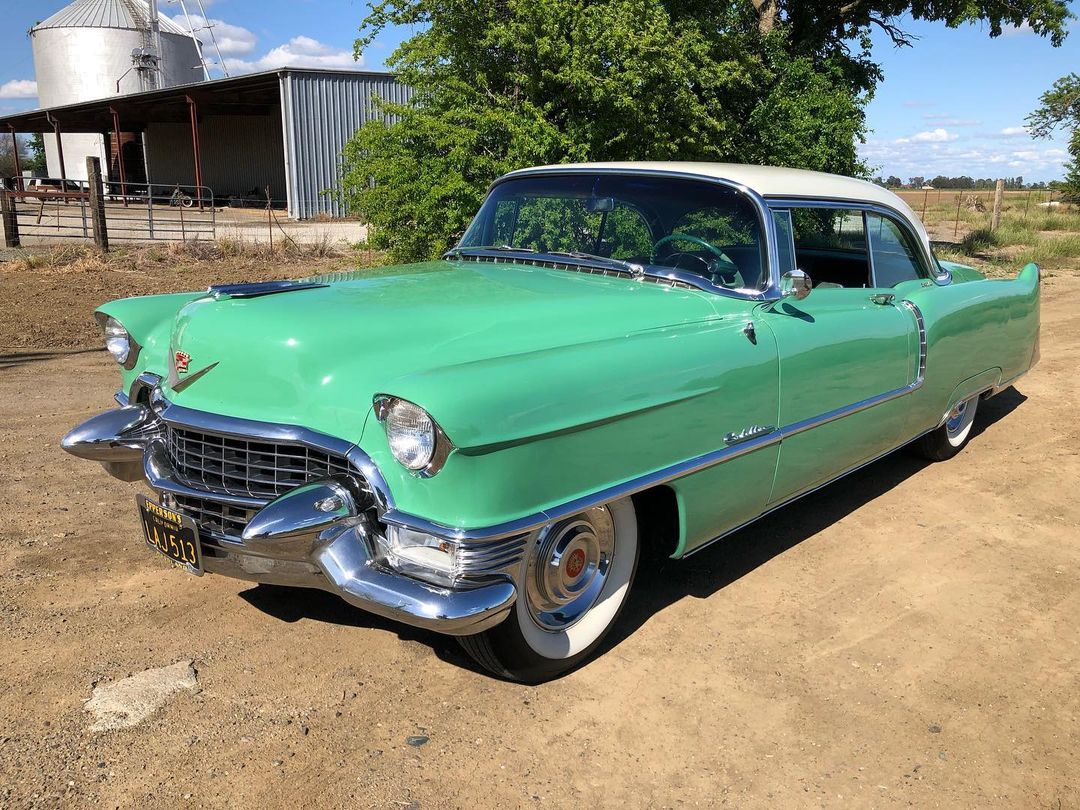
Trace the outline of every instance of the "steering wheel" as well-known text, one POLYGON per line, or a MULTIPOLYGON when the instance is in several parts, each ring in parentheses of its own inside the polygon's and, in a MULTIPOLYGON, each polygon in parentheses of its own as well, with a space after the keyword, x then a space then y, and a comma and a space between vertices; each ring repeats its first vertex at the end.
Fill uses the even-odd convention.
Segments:
POLYGON ((707 274, 713 276, 727 277, 733 281, 739 270, 738 265, 731 261, 723 251, 705 240, 695 236, 679 232, 673 232, 655 242, 651 250, 650 263, 656 263, 660 247, 677 240, 690 242, 703 248, 715 258, 710 262, 696 255, 683 252, 676 252, 669 255, 687 255, 693 257, 705 265, 707 274))

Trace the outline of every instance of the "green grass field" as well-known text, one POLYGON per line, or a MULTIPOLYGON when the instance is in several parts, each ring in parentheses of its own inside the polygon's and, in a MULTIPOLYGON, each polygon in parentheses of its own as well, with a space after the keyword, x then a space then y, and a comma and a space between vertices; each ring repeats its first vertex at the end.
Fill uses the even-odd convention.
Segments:
POLYGON ((922 219, 928 230, 939 258, 975 265, 991 275, 1012 275, 1028 262, 1036 262, 1046 271, 1080 271, 1080 207, 1071 205, 1045 205, 1058 196, 1046 190, 1005 191, 1000 224, 996 230, 990 231, 994 191, 914 190, 897 192, 922 219))

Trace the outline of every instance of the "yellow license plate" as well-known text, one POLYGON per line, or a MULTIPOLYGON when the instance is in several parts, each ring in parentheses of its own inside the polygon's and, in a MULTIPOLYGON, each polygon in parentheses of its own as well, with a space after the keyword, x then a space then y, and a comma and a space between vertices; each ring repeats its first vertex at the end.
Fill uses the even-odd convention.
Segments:
POLYGON ((169 559, 175 564, 194 574, 199 575, 203 573, 201 549, 197 526, 191 518, 156 503, 141 495, 137 495, 136 499, 146 541, 149 546, 169 559))

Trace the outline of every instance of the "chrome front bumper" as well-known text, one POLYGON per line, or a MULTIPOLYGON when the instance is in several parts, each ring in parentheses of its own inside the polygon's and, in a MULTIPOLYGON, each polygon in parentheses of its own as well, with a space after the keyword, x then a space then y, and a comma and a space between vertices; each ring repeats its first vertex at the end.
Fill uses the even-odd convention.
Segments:
MULTIPOLYGON (((368 496, 343 480, 329 479, 300 486, 267 503, 250 497, 213 494, 216 499, 259 509, 239 538, 203 537, 204 570, 259 583, 316 588, 335 593, 358 608, 396 621, 450 635, 472 635, 496 625, 508 616, 518 593, 512 577, 505 570, 453 588, 442 588, 395 572, 379 560, 375 534, 380 530, 368 496)), ((161 422, 151 406, 129 405, 97 415, 71 431, 61 442, 62 448, 73 455, 100 462, 112 476, 128 481, 144 479, 166 503, 175 496, 207 497, 207 493, 183 483, 173 471, 160 436, 161 422)))

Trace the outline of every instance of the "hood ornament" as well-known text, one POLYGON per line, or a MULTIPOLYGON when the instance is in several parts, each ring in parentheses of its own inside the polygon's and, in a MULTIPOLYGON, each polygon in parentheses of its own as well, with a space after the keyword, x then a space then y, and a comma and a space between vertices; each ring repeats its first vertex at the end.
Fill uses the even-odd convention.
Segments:
POLYGON ((181 350, 176 350, 171 353, 171 360, 168 378, 168 386, 175 392, 181 391, 218 365, 217 361, 189 374, 191 357, 188 353, 181 350))

